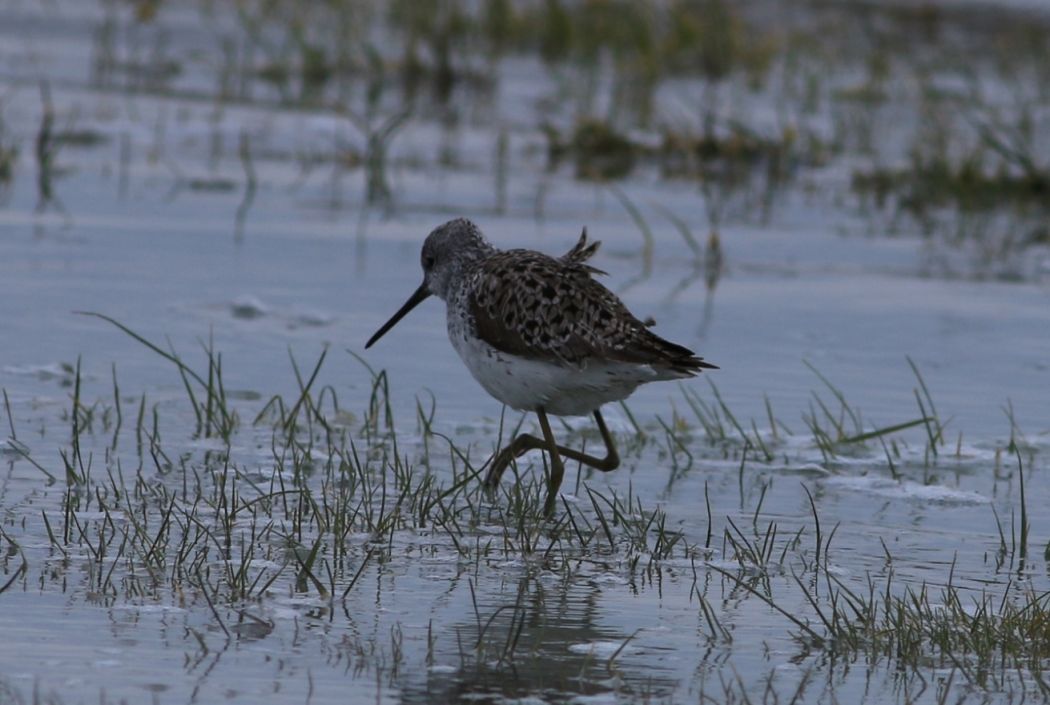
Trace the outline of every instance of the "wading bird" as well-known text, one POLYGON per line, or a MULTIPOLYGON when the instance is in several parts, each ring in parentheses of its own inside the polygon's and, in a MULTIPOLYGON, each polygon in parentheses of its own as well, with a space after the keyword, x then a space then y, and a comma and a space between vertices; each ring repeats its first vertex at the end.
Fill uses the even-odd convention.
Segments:
POLYGON ((417 305, 433 294, 446 302, 448 338, 473 376, 488 393, 511 408, 537 414, 543 438, 521 433, 493 458, 484 483, 492 490, 511 461, 533 449, 546 450, 551 460, 545 514, 552 515, 564 473, 563 456, 607 473, 619 467, 619 455, 599 409, 604 404, 625 399, 642 383, 693 377, 704 369, 718 369, 685 347, 660 338, 630 312, 618 297, 591 276, 605 273, 587 264, 601 243, 588 243, 585 229, 576 245, 561 258, 526 249, 499 250, 490 244, 472 221, 457 218, 430 232, 421 250, 423 282, 402 306, 365 344, 368 349, 417 305), (574 416, 593 414, 607 451, 602 459, 556 444, 547 415, 574 416))

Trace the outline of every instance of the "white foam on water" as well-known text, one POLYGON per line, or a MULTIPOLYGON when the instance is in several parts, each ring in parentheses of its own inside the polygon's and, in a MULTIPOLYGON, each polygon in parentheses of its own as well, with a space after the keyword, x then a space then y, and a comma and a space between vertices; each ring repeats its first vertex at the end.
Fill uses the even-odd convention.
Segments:
POLYGON ((29 455, 29 450, 27 446, 13 438, 9 438, 4 440, 0 440, 0 454, 9 454, 18 456, 29 455))
POLYGON ((631 582, 624 577, 606 572, 601 574, 596 575, 591 578, 595 583, 609 585, 627 585, 631 582))
POLYGON ((605 693, 590 695, 577 695, 568 702, 574 705, 611 705, 618 702, 614 692, 605 693))
POLYGON ((70 371, 60 363, 49 363, 47 364, 7 365, 2 368, 3 372, 10 374, 21 376, 32 376, 44 381, 57 378, 63 378, 71 375, 70 371))
POLYGON ((806 463, 795 468, 796 472, 807 474, 826 476, 830 475, 832 473, 828 469, 821 465, 814 463, 806 463))
POLYGON ((836 476, 823 480, 824 484, 846 490, 872 494, 886 497, 926 503, 979 504, 990 502, 988 498, 976 492, 951 488, 938 485, 926 485, 909 481, 896 481, 890 478, 871 476, 852 477, 848 476, 836 476))
POLYGON ((242 319, 252 319, 264 317, 269 314, 271 310, 270 306, 263 302, 260 298, 253 295, 241 295, 234 299, 230 304, 230 312, 234 317, 242 319))
POLYGON ((109 608, 113 611, 132 612, 143 614, 150 614, 157 613, 161 614, 186 612, 185 608, 170 605, 152 604, 120 604, 109 608))
POLYGON ((323 327, 333 324, 337 319, 335 315, 324 311, 312 309, 299 309, 290 314, 289 326, 294 328, 299 326, 314 327, 323 327))
POLYGON ((444 664, 434 664, 429 667, 428 671, 432 673, 456 673, 459 669, 455 666, 444 664))
POLYGON ((231 448, 225 441, 217 437, 201 438, 191 440, 186 443, 186 448, 194 450, 211 451, 223 452, 231 448))
POLYGON ((600 658, 608 658, 620 651, 621 654, 629 652, 631 649, 630 644, 621 650, 624 645, 624 641, 599 640, 601 641, 583 642, 569 645, 568 650, 573 653, 578 654, 588 654, 600 658))
POLYGON ((114 510, 109 512, 97 511, 84 511, 74 512, 78 521, 90 521, 110 519, 117 521, 122 521, 127 519, 122 511, 118 510, 114 510))

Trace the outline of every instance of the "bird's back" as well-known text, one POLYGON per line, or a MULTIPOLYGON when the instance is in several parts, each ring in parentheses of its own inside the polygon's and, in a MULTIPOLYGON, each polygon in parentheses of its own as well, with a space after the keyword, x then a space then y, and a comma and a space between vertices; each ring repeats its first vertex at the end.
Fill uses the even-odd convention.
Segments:
POLYGON ((498 251, 478 262, 468 279, 465 294, 477 337, 499 351, 524 358, 583 368, 595 362, 637 364, 651 367, 657 378, 688 377, 713 366, 686 348, 666 340, 650 331, 616 296, 591 275, 604 273, 585 263, 599 247, 599 242, 588 243, 585 230, 578 243, 564 256, 556 258, 534 251, 521 249, 498 251))

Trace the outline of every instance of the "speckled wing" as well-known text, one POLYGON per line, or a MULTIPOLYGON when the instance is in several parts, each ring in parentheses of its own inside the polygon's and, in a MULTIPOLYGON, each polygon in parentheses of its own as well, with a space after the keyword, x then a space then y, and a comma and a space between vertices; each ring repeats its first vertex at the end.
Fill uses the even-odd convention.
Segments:
POLYGON ((616 296, 590 275, 600 272, 585 263, 600 243, 587 244, 585 232, 578 244, 560 259, 529 250, 510 250, 497 253, 485 259, 473 273, 470 289, 470 309, 478 336, 497 350, 522 357, 583 366, 595 360, 653 365, 685 376, 696 374, 701 368, 713 367, 687 349, 657 336, 632 314, 616 296))

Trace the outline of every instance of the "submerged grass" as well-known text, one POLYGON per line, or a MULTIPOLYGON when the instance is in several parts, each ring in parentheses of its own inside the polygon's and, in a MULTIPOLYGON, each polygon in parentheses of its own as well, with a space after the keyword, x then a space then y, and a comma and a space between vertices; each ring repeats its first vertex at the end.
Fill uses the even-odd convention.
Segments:
MULTIPOLYGON (((1050 597, 1025 578, 1033 568, 1033 518, 1025 492, 1025 469, 1018 449, 1019 522, 1008 537, 1000 523, 1000 544, 1018 578, 980 591, 954 583, 954 567, 939 584, 904 581, 894 572, 899 560, 882 541, 886 570, 850 580, 834 567, 836 525, 829 528, 819 514, 819 501, 807 485, 809 520, 762 516, 774 477, 762 478, 751 508, 744 508, 744 475, 754 466, 773 468, 792 435, 768 405, 768 429, 740 420, 714 385, 709 398, 686 386, 682 391, 701 433, 695 435, 678 413, 643 424, 632 416, 639 458, 663 457, 675 480, 693 474, 703 458, 739 457, 741 515, 715 517, 707 491, 707 539, 697 543, 662 507, 648 507, 629 482, 626 492, 580 480, 554 521, 543 519, 544 477, 519 466, 494 498, 483 494, 479 480, 488 452, 443 434, 436 420, 437 400, 417 404, 417 434, 407 438, 394 412, 386 373, 365 366, 372 382, 361 413, 350 414, 321 377, 327 349, 308 367, 289 357, 298 390, 293 398, 272 396, 246 427, 222 384, 222 357, 210 343, 203 344, 204 371, 107 316, 95 314, 176 367, 195 421, 194 437, 215 442, 189 452, 142 394, 134 427, 124 422, 115 368, 112 401, 83 399, 81 362, 73 368, 69 440, 59 451, 65 481, 60 508, 42 507, 38 519, 54 555, 27 554, 14 527, 0 527, 6 558, 0 592, 28 588, 29 574, 72 559, 84 566, 93 599, 106 604, 185 593, 211 614, 216 626, 230 640, 249 606, 282 593, 310 597, 333 609, 353 599, 364 575, 408 555, 453 555, 469 574, 476 622, 474 635, 459 645, 463 663, 498 670, 537 657, 554 622, 536 619, 534 601, 544 589, 535 576, 549 574, 571 585, 581 566, 612 564, 632 581, 658 582, 685 564, 692 572, 698 624, 713 644, 732 644, 731 616, 720 608, 712 591, 719 583, 738 599, 757 599, 779 615, 804 652, 889 666, 917 676, 930 667, 951 669, 972 688, 1001 690, 1015 671, 1047 693, 1043 674, 1050 658, 1050 597), (478 581, 511 562, 521 566, 514 600, 483 609, 474 591, 478 581), (269 453, 264 461, 240 458, 234 446, 247 436, 269 453)), ((943 445, 943 427, 919 370, 912 362, 921 417, 872 429, 838 387, 811 366, 831 400, 816 395, 806 419, 818 451, 831 455, 922 428, 930 446, 943 445)), ((403 635, 396 624, 384 659, 403 652, 403 635)), ((603 665, 610 672, 621 659, 625 642, 603 665)), ((48 460, 30 461, 55 480, 48 460)), ((8 411, 11 440, 17 439, 15 417, 8 411)))

